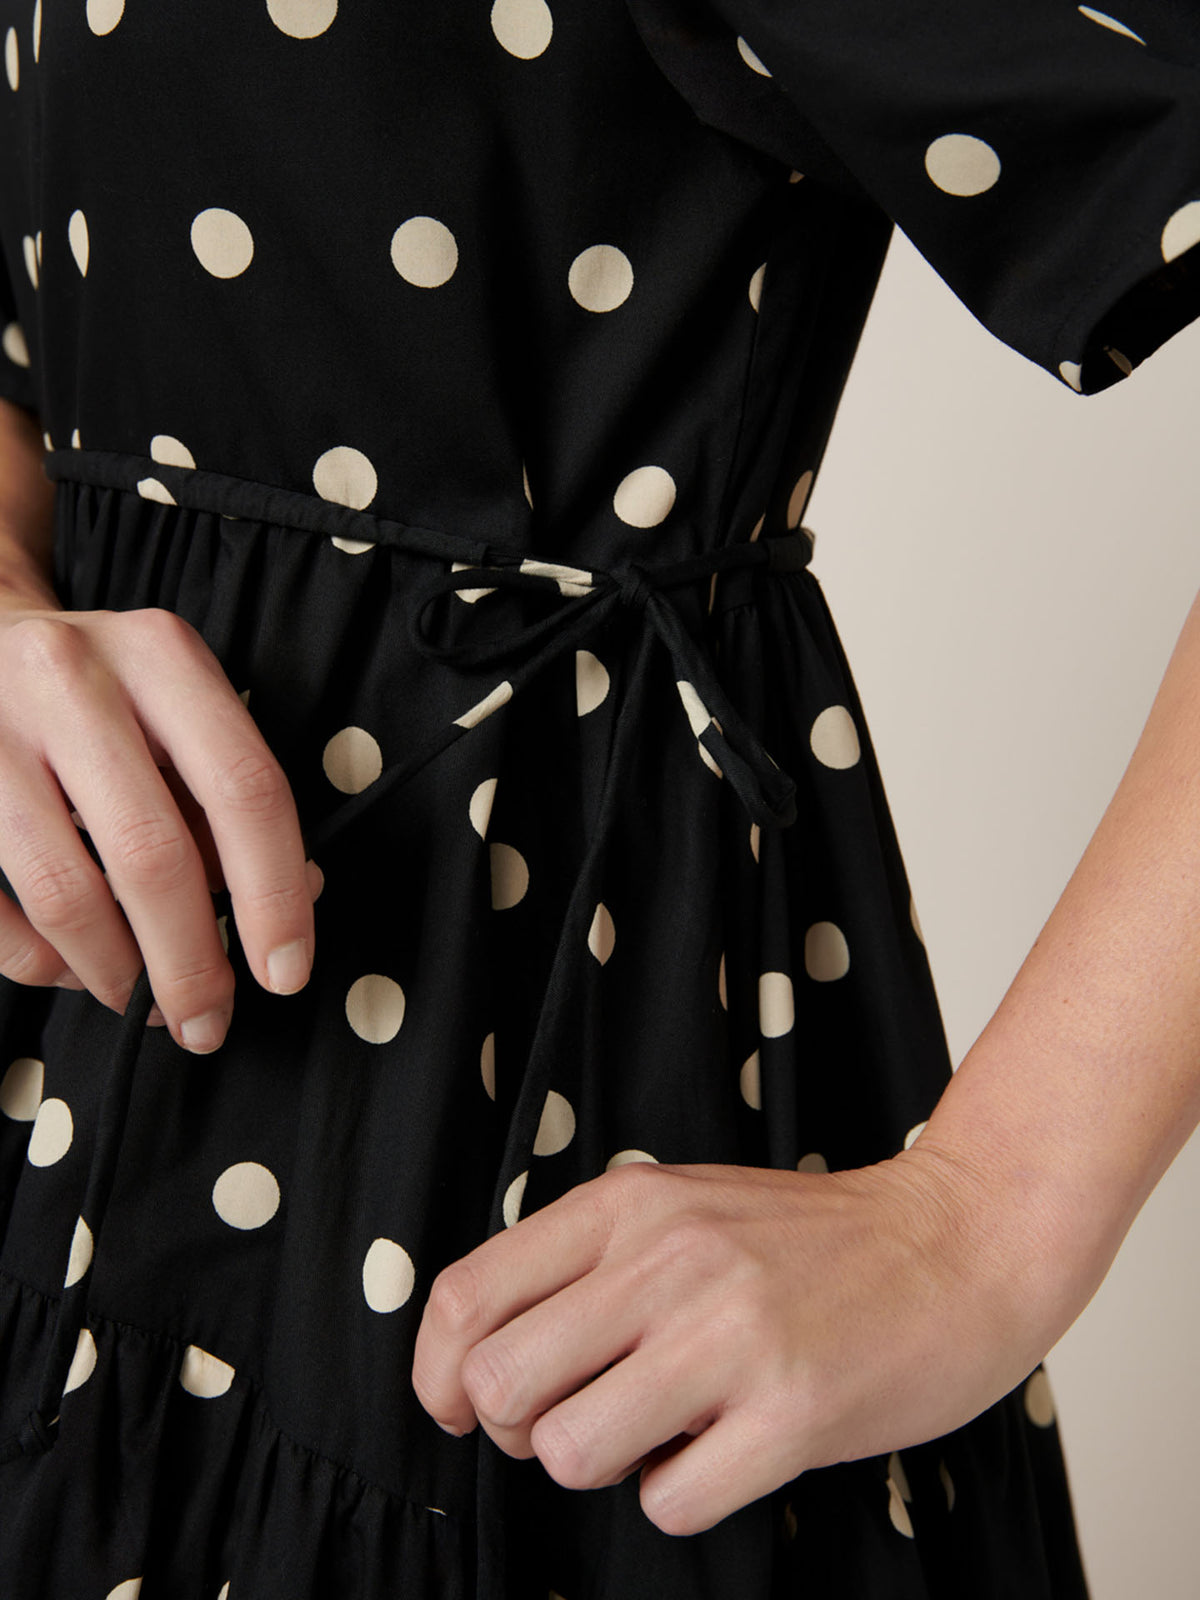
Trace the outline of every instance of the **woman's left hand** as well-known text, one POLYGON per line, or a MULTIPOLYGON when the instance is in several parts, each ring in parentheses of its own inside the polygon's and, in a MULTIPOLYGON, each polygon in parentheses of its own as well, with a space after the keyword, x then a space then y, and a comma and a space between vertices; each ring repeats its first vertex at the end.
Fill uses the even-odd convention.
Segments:
POLYGON ((559 1485, 579 1489, 609 1486, 641 1468, 640 1503, 649 1519, 666 1534, 696 1534, 808 1469, 912 1446, 961 1426, 1009 1391, 1034 1368, 1051 1344, 1023 1270, 1031 1240, 982 1174, 916 1141, 909 1151, 873 1166, 823 1174, 723 1165, 625 1164, 571 1190, 444 1269, 433 1283, 416 1341, 412 1382, 421 1404, 449 1432, 467 1432, 478 1422, 502 1450, 519 1459, 536 1455, 559 1485))

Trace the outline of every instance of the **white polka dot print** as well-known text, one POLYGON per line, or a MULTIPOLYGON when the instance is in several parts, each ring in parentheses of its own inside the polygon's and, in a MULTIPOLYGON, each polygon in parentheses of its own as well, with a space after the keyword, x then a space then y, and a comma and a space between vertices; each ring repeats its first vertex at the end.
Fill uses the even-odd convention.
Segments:
POLYGON ((40 59, 40 46, 42 11, 42 0, 36 0, 33 17, 33 46, 35 63, 40 59))
POLYGON ((524 857, 515 847, 501 843, 492 843, 490 847, 490 860, 493 909, 501 910, 512 908, 524 898, 529 885, 529 871, 524 857))
POLYGON ((179 1382, 187 1392, 198 1398, 207 1399, 218 1398, 229 1391, 235 1376, 235 1367, 192 1343, 185 1351, 179 1374, 179 1382))
POLYGON ((657 1158, 644 1150, 633 1148, 629 1148, 617 1152, 606 1162, 606 1170, 613 1170, 623 1165, 640 1162, 654 1164, 658 1164, 657 1158))
POLYGON ((212 1189, 212 1203, 218 1216, 231 1227, 247 1231, 262 1227, 274 1217, 280 1204, 280 1188, 277 1180, 269 1168, 257 1162, 243 1161, 226 1168, 217 1179, 212 1189))
POLYGON ((468 810, 471 825, 480 838, 485 838, 490 821, 498 781, 496 777, 491 777, 480 782, 474 790, 470 800, 468 810))
POLYGON ((415 1280, 415 1269, 411 1258, 404 1247, 389 1238, 381 1237, 374 1240, 365 1254, 362 1266, 362 1285, 364 1297, 369 1308, 377 1313, 386 1314, 396 1311, 408 1301, 412 1293, 415 1280))
POLYGON ((850 957, 847 942, 841 930, 832 922, 822 921, 811 926, 806 933, 805 944, 805 964, 808 975, 816 981, 829 982, 843 977, 849 969, 850 957))
POLYGON ((902 1459, 899 1452, 891 1452, 888 1463, 888 1471, 896 1486, 901 1496, 906 1502, 911 1503, 913 1498, 902 1459))
MULTIPOLYGON (((469 587, 453 591, 456 597, 463 602, 472 604, 485 597, 495 592, 494 587, 469 587)), ((459 562, 455 561, 451 565, 451 572, 473 570, 470 563, 459 562)))
POLYGON ((860 759, 860 742, 854 721, 846 706, 837 705, 826 708, 815 720, 809 737, 813 753, 822 764, 833 769, 843 770, 854 766, 860 759))
POLYGON ((18 39, 15 27, 10 26, 5 36, 5 62, 7 79, 12 90, 16 91, 19 86, 19 60, 18 39))
POLYGON ((925 152, 925 168, 932 182, 946 194, 963 197, 971 197, 989 190, 998 181, 1001 170, 1000 159, 992 146, 982 139, 969 134, 953 132, 934 139, 925 152))
POLYGON ((196 463, 191 451, 176 437, 165 434, 157 434, 152 437, 150 444, 150 455, 155 462, 188 469, 195 469, 196 463))
POLYGON ((174 506, 177 503, 172 493, 160 480, 153 477, 148 477, 137 481, 137 493, 143 498, 174 506))
POLYGON ((1043 1368, 1038 1368, 1026 1381, 1023 1392, 1025 1409, 1030 1421, 1041 1428, 1050 1428, 1055 1420, 1055 1408, 1048 1376, 1043 1368))
POLYGON ((590 650, 580 649, 575 652, 576 670, 576 700, 577 714, 582 717, 596 710, 606 699, 610 686, 610 676, 604 665, 590 650))
POLYGON ((36 289, 39 281, 39 258, 34 238, 28 234, 22 237, 23 258, 31 285, 36 289))
POLYGON ((939 1478, 946 1496, 947 1506, 948 1511, 953 1511, 956 1497, 954 1482, 943 1460, 939 1465, 939 1478))
POLYGON ((1161 238, 1161 252, 1165 262, 1170 262, 1200 242, 1200 198, 1187 203, 1173 213, 1164 227, 1161 238))
POLYGON ((809 1152, 797 1162, 797 1171, 821 1174, 826 1173, 830 1170, 825 1156, 819 1152, 809 1152))
POLYGON ((888 1504, 889 1519, 897 1532, 910 1539, 915 1536, 909 1512, 895 1479, 888 1475, 887 1486, 889 1499, 888 1504))
POLYGON ((94 34, 102 36, 112 31, 121 20, 124 12, 124 0, 87 0, 86 13, 89 28, 94 34))
POLYGON ((387 1043, 396 1036, 403 1022, 406 1002, 404 992, 399 983, 384 975, 373 973, 362 976, 352 984, 346 996, 345 1007, 347 1019, 354 1032, 367 1043, 387 1043))
POLYGON ((641 528, 656 526, 664 520, 673 508, 676 496, 676 485, 670 473, 658 465, 644 465, 633 470, 622 479, 614 495, 613 503, 617 516, 628 525, 641 528))
POLYGON ((43 258, 43 232, 39 229, 35 236, 35 250, 37 263, 40 269, 43 258))
POLYGON ((795 1018, 793 985, 789 975, 779 971, 767 971, 760 975, 758 987, 758 1003, 760 1031, 766 1037, 779 1037, 789 1032, 793 1027, 795 1018))
POLYGON ((64 1280, 64 1288, 70 1288, 84 1277, 90 1266, 93 1257, 94 1243, 92 1232, 81 1215, 77 1220, 70 1248, 68 1264, 64 1280))
POLYGON ((480 1071, 484 1088, 490 1099, 495 1100, 496 1094, 495 1069, 495 1033, 490 1031, 484 1040, 480 1056, 480 1071))
POLYGON ((1105 13, 1087 6, 1081 5, 1077 9, 1086 18, 1144 45, 1145 40, 1124 23, 1105 13))
POLYGON ((526 463, 522 463, 522 470, 523 491, 527 502, 532 510, 533 501, 526 463))
POLYGON ((491 10, 491 25, 495 38, 506 51, 515 57, 528 60, 537 57, 545 51, 551 40, 553 29, 553 18, 549 7, 544 0, 495 0, 491 10))
POLYGON ((538 1156, 554 1155, 567 1147, 574 1136, 576 1124, 575 1114, 568 1100, 556 1090, 548 1090, 534 1143, 533 1153, 538 1156))
POLYGON ((9 1065, 0 1083, 0 1112, 15 1121, 34 1121, 42 1100, 44 1080, 44 1064, 41 1059, 30 1057, 17 1057, 9 1065))
POLYGON ((80 1329, 75 1350, 64 1386, 63 1396, 79 1388, 91 1378, 97 1364, 98 1354, 94 1336, 87 1327, 80 1329))
POLYGON ((72 1114, 67 1104, 58 1097, 42 1100, 34 1122, 27 1149, 27 1158, 30 1164, 39 1167, 46 1167, 54 1164, 66 1154, 72 1143, 74 1131, 72 1114))
POLYGON ((77 427, 73 432, 71 438, 71 447, 77 449, 81 448, 81 442, 79 429, 77 427))
POLYGON ((89 235, 86 217, 82 210, 77 209, 72 212, 68 222, 68 242, 80 274, 86 276, 89 258, 89 235))
POLYGON ((765 65, 743 37, 739 35, 736 41, 738 52, 744 62, 755 72, 766 77, 771 77, 772 75, 765 65))
POLYGON ((814 472, 810 468, 800 475, 791 492, 788 504, 786 521, 788 529, 794 531, 799 527, 811 490, 814 479, 814 472))
POLYGON ((922 927, 918 915, 915 900, 910 894, 910 919, 913 929, 921 943, 924 944, 924 937, 922 927))
POLYGON ((325 745, 322 757, 323 770, 332 785, 343 793, 356 794, 366 788, 380 776, 383 767, 382 752, 376 739, 366 730, 357 726, 348 726, 336 733, 325 745))
POLYGON ((331 26, 338 12, 338 0, 267 0, 267 11, 271 21, 281 33, 296 39, 309 39, 319 36, 331 26))
POLYGON ((393 233, 390 249, 392 264, 402 278, 415 287, 430 288, 442 286, 454 275, 458 262, 458 249, 454 234, 443 222, 431 216, 417 215, 406 220, 393 233))
POLYGON ((139 1600, 143 1580, 141 1576, 125 1580, 109 1591, 106 1600, 139 1600))
POLYGON ((375 541, 356 540, 333 534, 330 538, 331 544, 340 551, 352 555, 362 554, 375 547, 375 541))
POLYGON ((756 1110, 761 1110, 761 1068, 760 1053, 757 1049, 749 1056, 740 1069, 739 1080, 739 1087, 742 1098, 749 1107, 756 1110))
POLYGON ((228 279, 238 276, 250 265, 254 251, 254 243, 250 228, 238 214, 226 208, 210 207, 197 213, 191 225, 190 236, 193 250, 201 266, 215 278, 228 279))
POLYGON ((615 928, 611 914, 604 903, 600 902, 596 906, 587 939, 588 948, 599 963, 603 965, 611 958, 615 944, 615 928))
POLYGON ((315 462, 312 473, 312 481, 317 494, 325 500, 355 509, 365 509, 375 498, 378 484, 376 471, 371 461, 363 452, 352 446, 340 445, 326 450, 315 462))
POLYGON ((14 321, 6 324, 3 333, 3 349, 5 354, 14 365, 25 368, 30 367, 30 359, 28 347, 23 330, 19 323, 14 321))
POLYGON ((1065 382, 1078 392, 1082 392, 1081 383, 1081 364, 1064 360, 1059 365, 1059 372, 1065 382))
POLYGON ((217 1596, 217 1600, 229 1600, 230 1585, 230 1581, 226 1581, 223 1585, 217 1596))
POLYGON ((904 1149, 910 1149, 924 1130, 927 1125, 927 1120, 924 1120, 910 1128, 904 1139, 904 1149))
POLYGON ((455 720, 455 725, 468 729, 474 727, 503 706, 512 698, 513 688, 512 683, 506 680, 500 683, 482 699, 455 720))
POLYGON ((520 1219, 520 1210, 528 1177, 527 1169, 513 1179, 506 1190, 502 1206, 502 1215, 506 1227, 513 1227, 520 1219))
POLYGON ((613 311, 628 299, 634 284, 634 272, 628 257, 619 247, 608 244, 596 244, 580 252, 572 262, 568 272, 568 286, 571 296, 583 309, 599 313, 613 311))
POLYGON ((762 263, 754 272, 750 278, 748 292, 749 300, 753 309, 758 312, 760 308, 762 288, 765 275, 766 263, 762 263))
POLYGON ((718 969, 718 999, 723 1008, 728 1009, 728 1004, 726 984, 726 965, 725 952, 721 953, 718 969))

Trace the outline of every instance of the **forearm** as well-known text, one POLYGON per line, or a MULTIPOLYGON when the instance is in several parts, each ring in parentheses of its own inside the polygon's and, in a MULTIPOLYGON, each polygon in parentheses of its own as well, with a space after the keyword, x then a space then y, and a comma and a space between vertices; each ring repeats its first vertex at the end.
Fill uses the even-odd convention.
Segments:
POLYGON ((54 488, 43 469, 44 447, 35 417, 20 407, 0 398, 0 606, 16 603, 58 607, 52 580, 53 517, 54 488))
POLYGON ((975 1180, 985 1215, 1014 1288, 1040 1308, 1048 1349, 1074 1320, 1098 1286, 1139 1209, 1200 1119, 1200 597, 1188 617, 1130 765, 1076 871, 1004 1000, 949 1084, 916 1145, 975 1180))

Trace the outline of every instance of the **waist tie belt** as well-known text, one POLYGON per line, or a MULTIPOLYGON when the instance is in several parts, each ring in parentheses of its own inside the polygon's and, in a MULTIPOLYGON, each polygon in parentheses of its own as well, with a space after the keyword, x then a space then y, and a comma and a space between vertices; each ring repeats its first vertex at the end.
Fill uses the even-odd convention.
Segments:
MULTIPOLYGON (((789 827, 796 817, 795 782, 780 769, 728 699, 704 650, 663 591, 730 569, 758 566, 777 573, 798 573, 811 561, 813 538, 807 530, 714 548, 690 558, 656 567, 632 562, 615 569, 587 569, 538 560, 473 541, 413 530, 416 538, 404 539, 404 524, 389 524, 392 545, 453 561, 457 568, 434 583, 411 619, 411 640, 418 652, 456 667, 510 669, 489 693, 311 829, 302 832, 310 856, 386 794, 495 712, 549 663, 594 633, 617 608, 628 606, 645 621, 627 692, 622 701, 593 833, 571 894, 549 982, 510 1123, 490 1214, 489 1237, 516 1218, 555 1057, 554 1038, 572 1010, 573 953, 583 950, 595 905, 594 890, 620 783, 639 724, 629 710, 645 677, 655 637, 668 648, 675 670, 677 688, 694 734, 755 822, 768 827, 789 827), (532 624, 473 642, 440 642, 425 621, 441 595, 480 587, 481 575, 489 587, 557 592, 563 603, 532 624)), ((117 1169, 138 1058, 153 997, 147 970, 143 967, 126 1007, 98 1117, 94 1153, 80 1216, 93 1232, 93 1262, 101 1247, 103 1224, 117 1169)), ((60 1401, 85 1327, 92 1269, 64 1287, 34 1409, 0 1446, 0 1463, 48 1450, 56 1440, 60 1401)), ((480 1540, 500 1549, 504 1536, 496 1453, 480 1448, 480 1540)), ((215 915, 232 911, 228 887, 213 894, 215 915)))

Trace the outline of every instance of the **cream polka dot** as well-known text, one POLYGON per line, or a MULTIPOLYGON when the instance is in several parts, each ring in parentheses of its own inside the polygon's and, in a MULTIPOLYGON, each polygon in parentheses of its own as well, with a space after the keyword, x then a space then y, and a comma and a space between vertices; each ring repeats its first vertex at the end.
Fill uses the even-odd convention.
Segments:
POLYGON ((482 781, 473 791, 468 807, 470 823, 481 838, 485 838, 494 804, 494 799, 498 781, 495 776, 482 781))
POLYGON ((380 777, 383 765, 381 749, 375 738, 365 729, 355 726, 347 726, 334 735, 325 745, 322 758, 323 769, 327 778, 340 792, 356 795, 380 777))
POLYGON ((86 14, 89 27, 94 34, 102 36, 112 31, 122 19, 124 8, 124 0, 87 0, 86 14))
POLYGON ((779 1037, 790 1031, 795 1022, 793 983, 788 974, 776 971, 768 971, 760 975, 758 987, 758 1003, 760 1031, 765 1037, 779 1037))
POLYGON ((357 540, 334 535, 329 539, 333 546, 342 552, 353 555, 361 554, 375 547, 375 541, 357 540))
POLYGON ((814 472, 810 469, 801 474, 791 492, 788 504, 786 520, 788 529, 794 531, 799 525, 812 488, 814 472))
POLYGON ((854 720, 845 706, 835 705, 827 708, 814 720, 809 741, 814 754, 821 763, 830 768, 844 770, 854 766, 860 759, 860 743, 854 720))
POLYGON ((219 1217, 231 1227, 247 1231, 262 1227, 274 1217, 280 1204, 280 1187, 273 1173, 264 1165, 250 1160, 229 1166, 217 1179, 212 1190, 212 1203, 219 1217))
POLYGON ((920 941, 924 944, 924 936, 914 899, 910 894, 910 919, 915 933, 920 941))
POLYGON ((991 188, 998 180, 1001 170, 1000 160, 992 146, 982 139, 964 133, 949 133, 934 140, 925 152, 925 168, 932 182, 947 194, 965 197, 977 195, 991 188))
POLYGON ((178 439, 173 436, 157 433, 150 441, 150 455, 155 462, 195 470, 196 463, 191 451, 178 439))
POLYGON ((1145 45, 1145 40, 1126 25, 1111 16, 1087 6, 1081 5, 1077 8, 1084 17, 1132 39, 1141 44, 1145 45))
POLYGON ((137 1600, 140 1595, 143 1579, 139 1576, 124 1581, 108 1592, 106 1600, 137 1600))
POLYGON ((502 1215, 506 1227, 513 1227, 520 1218, 520 1210, 528 1177, 528 1171, 524 1171, 514 1178, 506 1190, 502 1206, 502 1215))
POLYGON ((1105 353, 1113 363, 1121 372, 1123 376, 1130 376, 1134 370, 1133 364, 1125 354, 1110 344, 1103 347, 1105 353))
POLYGON ((757 541, 761 534, 765 521, 765 512, 758 519, 751 530, 748 536, 748 542, 753 542, 757 541))
POLYGON ((576 1124, 575 1114, 568 1100, 557 1091, 548 1090, 533 1147, 533 1155, 544 1156, 555 1154, 566 1148, 574 1136, 576 1124))
POLYGON ((767 77, 773 76, 758 56, 751 48, 745 39, 739 35, 736 42, 739 54, 745 63, 758 74, 767 77))
POLYGON ((765 275, 766 263, 763 263, 755 270, 750 279, 748 293, 751 306, 757 312, 760 308, 762 287, 765 275))
POLYGON ((271 21, 281 32, 293 38, 306 39, 317 37, 328 29, 337 15, 338 0, 267 0, 267 10, 271 21))
POLYGON ((95 1370, 98 1354, 94 1336, 88 1328, 82 1328, 79 1333, 75 1350, 64 1386, 63 1395, 73 1392, 87 1382, 95 1370))
POLYGON ((430 216, 418 215, 405 220, 394 232, 390 246, 392 264, 399 275, 412 285, 424 288, 442 286, 454 274, 458 260, 458 249, 454 234, 444 223, 430 216))
POLYGON ((82 209, 76 209, 71 214, 68 224, 68 242, 80 274, 86 276, 89 258, 89 235, 86 217, 82 209))
POLYGON ((905 1469, 899 1452, 892 1452, 889 1458, 888 1465, 889 1475, 895 1483, 900 1494, 905 1501, 911 1503, 913 1498, 908 1482, 905 1469))
POLYGON ((1024 1403, 1026 1412, 1030 1420, 1036 1425, 1043 1428, 1050 1428, 1055 1420, 1055 1407, 1047 1373, 1043 1368, 1038 1368, 1027 1380, 1024 1387, 1024 1403))
POLYGON ((34 1121, 41 1103, 44 1083, 44 1063, 40 1058, 18 1057, 11 1062, 0 1083, 0 1111, 14 1121, 34 1121))
POLYGON ((490 1032, 484 1040, 480 1057, 480 1070, 484 1088, 489 1097, 494 1101, 496 1096, 495 1071, 495 1032, 490 1032))
POLYGON ((510 909, 522 900, 528 888, 529 874, 525 859, 518 850, 507 844, 493 843, 490 848, 492 903, 494 909, 510 909))
POLYGON ((42 435, 45 448, 48 452, 53 450, 53 445, 50 433, 47 431, 42 435))
POLYGON ((946 1497, 948 1511, 952 1511, 955 1503, 956 1493, 953 1481, 943 1460, 939 1465, 939 1478, 942 1484, 946 1497))
POLYGON ((199 1398, 217 1398, 228 1392, 235 1376, 235 1368, 212 1354, 195 1345, 189 1345, 184 1354, 179 1374, 179 1381, 187 1392, 199 1398))
POLYGON ((756 1110, 761 1110, 761 1085, 760 1052, 756 1049, 742 1065, 739 1076, 739 1087, 742 1098, 749 1107, 756 1110))
POLYGON ((192 248, 201 266, 214 277, 228 279, 240 275, 250 264, 254 249, 253 237, 246 222, 233 211, 217 206, 200 211, 193 220, 190 232, 192 248))
POLYGON ((552 15, 544 0, 495 0, 491 12, 491 24, 494 35, 501 46, 513 56, 523 59, 533 59, 542 53, 550 43, 553 29, 552 15))
POLYGON ((914 1532, 909 1512, 895 1479, 889 1475, 887 1482, 889 1496, 888 1513, 893 1526, 900 1533, 906 1537, 913 1538, 914 1532))
POLYGON ((673 508, 676 496, 676 485, 670 473, 657 465, 646 465, 634 469, 622 479, 614 495, 613 503, 617 516, 628 525, 643 528, 654 526, 662 522, 673 508))
POLYGON ((750 823, 749 840, 750 848, 756 863, 760 860, 760 853, 761 826, 757 823, 750 823))
POLYGON ((33 38, 34 58, 36 63, 40 58, 40 47, 42 12, 42 5, 41 0, 36 0, 33 17, 33 38))
POLYGON ((588 948, 600 964, 604 965, 612 955, 615 943, 615 929, 611 914, 602 901, 596 907, 587 938, 588 948))
POLYGON ((472 728, 506 704, 513 696, 513 687, 510 681, 504 680, 483 698, 454 721, 455 725, 468 729, 472 728))
POLYGON ((73 430, 71 438, 71 447, 77 449, 81 448, 80 430, 77 428, 73 430))
POLYGON ((23 329, 18 322, 12 321, 5 325, 3 333, 3 345, 4 353, 13 364, 25 368, 30 367, 30 356, 23 329))
MULTIPOLYGON (((480 599, 495 592, 494 587, 469 587, 453 591, 457 598, 468 603, 475 603, 480 599)), ((451 572, 470 570, 474 570, 473 564, 455 561, 451 565, 451 572)))
POLYGON ((797 1171, 821 1174, 829 1171, 827 1161, 824 1155, 818 1152, 810 1152, 801 1158, 797 1163, 797 1171))
POLYGON ((398 1033, 405 1015, 405 994, 399 983, 386 976, 372 973, 362 976, 352 984, 346 996, 345 1007, 348 1022, 355 1033, 368 1043, 387 1043, 398 1033))
POLYGON ((70 1288, 84 1277, 92 1261, 94 1246, 93 1234, 81 1215, 77 1220, 72 1238, 67 1269, 64 1281, 64 1288, 70 1288))
POLYGON ((23 256, 27 272, 32 285, 36 289, 38 285, 38 267, 39 263, 35 240, 32 236, 26 235, 22 238, 23 256))
POLYGON ((576 700, 577 714, 582 717, 597 709, 606 698, 610 687, 610 677, 607 670, 594 653, 585 649, 575 651, 576 673, 576 700))
POLYGON ((137 481, 137 492, 142 498, 155 501, 172 506, 177 503, 169 489, 159 479, 148 477, 137 481))
POLYGON ((1168 262, 1174 259, 1200 242, 1200 200, 1192 200, 1176 210, 1167 221, 1161 236, 1161 249, 1164 260, 1168 262))
POLYGON ((9 27, 5 39, 5 61, 7 78, 11 89, 17 91, 19 84, 19 62, 18 39, 15 27, 9 27))
POLYGON ((1081 364, 1064 360, 1059 365, 1059 372, 1065 382, 1078 392, 1082 392, 1081 385, 1081 364))
POLYGON ((646 1151, 634 1148, 628 1148, 615 1153, 606 1164, 606 1170, 613 1170, 626 1164, 641 1162, 653 1164, 658 1164, 657 1158, 646 1151))
POLYGON ((816 981, 824 982, 836 980, 844 976, 849 968, 850 960, 847 942, 841 930, 831 922, 818 922, 808 929, 805 940, 805 964, 808 975, 816 981))
POLYGON ((362 1284, 365 1300, 371 1310, 384 1314, 393 1312, 403 1306, 411 1296, 415 1280, 415 1271, 411 1257, 403 1247, 391 1239, 381 1237, 375 1239, 367 1251, 362 1266, 362 1284))
POLYGON ((598 244, 587 248, 576 256, 568 270, 568 288, 574 300, 584 309, 599 313, 612 311, 624 303, 631 293, 634 282, 634 273, 629 259, 620 248, 607 244, 598 244))
POLYGON ((677 680, 676 685, 693 733, 698 737, 707 727, 712 719, 704 703, 692 684, 686 680, 677 680))
POLYGON ((924 1130, 927 1125, 927 1119, 922 1121, 910 1128, 904 1139, 904 1149, 910 1149, 924 1130))
POLYGON ((719 963, 718 972, 718 997, 722 1007, 728 1009, 726 982, 726 962, 725 953, 722 952, 719 963))
POLYGON ((43 232, 39 229, 35 236, 35 249, 37 263, 40 269, 43 258, 43 232))
POLYGON ((54 1164, 66 1154, 73 1140, 73 1119, 69 1107, 62 1099, 51 1098, 42 1101, 37 1112, 27 1148, 27 1157, 30 1164, 39 1167, 46 1167, 54 1164))
POLYGON ((533 506, 532 496, 526 463, 522 463, 522 473, 523 489, 525 497, 531 509, 533 506))
POLYGON ((354 447, 342 445, 329 448, 317 459, 312 472, 312 480, 317 493, 322 499, 357 509, 363 509, 369 505, 376 495, 378 484, 376 471, 370 459, 362 452, 354 447))
POLYGON ((217 1600, 228 1600, 230 1589, 230 1582, 228 1579, 223 1585, 217 1596, 217 1600))

